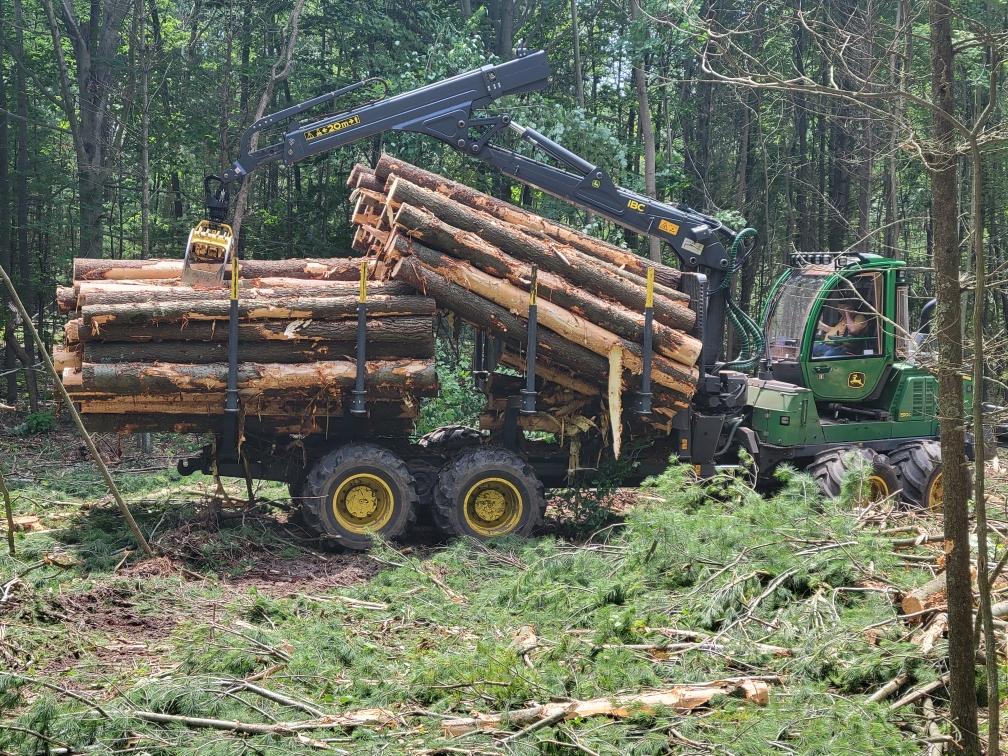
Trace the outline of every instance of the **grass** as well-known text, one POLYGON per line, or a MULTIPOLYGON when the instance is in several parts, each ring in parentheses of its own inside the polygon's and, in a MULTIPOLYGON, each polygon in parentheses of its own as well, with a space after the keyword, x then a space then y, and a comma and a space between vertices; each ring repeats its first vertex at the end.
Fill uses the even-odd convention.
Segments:
POLYGON ((721 753, 917 753, 923 725, 911 706, 895 713, 866 695, 902 671, 910 686, 935 678, 944 644, 925 658, 895 616, 893 594, 929 578, 928 571, 904 565, 878 528, 859 526, 846 501, 821 502, 804 475, 784 471, 776 496, 759 497, 740 475, 696 484, 687 468, 675 466, 647 486, 646 503, 579 544, 548 535, 528 541, 454 542, 439 547, 381 544, 368 556, 316 552, 268 501, 280 501, 282 489, 268 486, 251 512, 208 506, 209 483, 158 472, 121 472, 142 528, 172 558, 138 561, 114 508, 92 501, 104 494, 79 464, 18 480, 19 508, 34 508, 52 530, 18 535, 18 558, 0 557, 0 584, 21 576, 0 616, 0 749, 20 754, 58 748, 180 753, 309 753, 328 748, 352 753, 487 752, 502 749, 521 754, 716 752, 721 753), (506 711, 536 702, 611 695, 745 675, 765 676, 770 682, 770 704, 762 708, 732 697, 689 716, 666 711, 620 719, 593 718, 553 724, 501 745, 517 728, 448 738, 439 726, 445 717, 506 711), (142 721, 135 710, 255 723, 312 719, 303 711, 235 688, 234 681, 254 676, 260 685, 332 714, 380 706, 400 715, 396 728, 319 729, 295 735, 247 735, 142 721), (662 649, 682 630, 710 635, 712 644, 662 649), (517 633, 539 640, 525 660, 513 644, 517 633))

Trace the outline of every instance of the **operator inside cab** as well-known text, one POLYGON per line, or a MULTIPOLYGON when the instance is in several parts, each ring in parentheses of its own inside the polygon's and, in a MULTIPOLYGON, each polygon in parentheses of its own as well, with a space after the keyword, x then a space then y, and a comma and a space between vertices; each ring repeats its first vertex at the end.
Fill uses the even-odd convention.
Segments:
POLYGON ((838 287, 831 293, 822 308, 812 351, 813 358, 847 357, 854 356, 871 356, 877 354, 876 346, 878 330, 878 318, 875 286, 871 276, 861 276, 838 287))

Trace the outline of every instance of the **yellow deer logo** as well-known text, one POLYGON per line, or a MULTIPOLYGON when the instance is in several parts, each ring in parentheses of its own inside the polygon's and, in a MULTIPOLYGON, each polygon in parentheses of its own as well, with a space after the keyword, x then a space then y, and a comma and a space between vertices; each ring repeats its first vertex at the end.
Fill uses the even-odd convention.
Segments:
POLYGON ((865 373, 858 371, 850 373, 848 377, 848 387, 858 389, 865 387, 865 373))

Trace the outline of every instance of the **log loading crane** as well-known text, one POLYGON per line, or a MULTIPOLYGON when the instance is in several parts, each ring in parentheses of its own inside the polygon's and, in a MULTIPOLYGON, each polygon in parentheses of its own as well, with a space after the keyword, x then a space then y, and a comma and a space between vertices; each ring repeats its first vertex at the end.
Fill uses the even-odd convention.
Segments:
MULTIPOLYGON (((205 178, 207 215, 190 237, 184 268, 225 280, 231 264, 233 310, 237 304, 233 233, 226 223, 233 191, 256 168, 278 160, 290 164, 390 131, 419 132, 486 163, 511 178, 640 233, 660 239, 674 253, 682 273, 680 285, 697 315, 694 334, 702 343, 699 384, 691 406, 677 415, 668 434, 652 440, 650 452, 639 457, 635 477, 659 472, 673 455, 694 465, 699 476, 713 475, 717 465, 736 462, 741 449, 751 454, 761 475, 786 461, 809 470, 828 494, 837 494, 850 450, 866 457, 873 496, 901 496, 913 506, 941 506, 941 461, 935 416, 936 378, 909 359, 908 288, 904 262, 869 254, 797 253, 772 289, 759 324, 732 301, 730 284, 754 246, 754 229, 735 232, 712 217, 682 205, 658 201, 615 185, 606 171, 505 114, 484 111, 498 98, 543 89, 550 75, 545 52, 537 51, 331 115, 295 122, 374 81, 364 80, 261 118, 243 134, 239 159, 220 175, 205 178), (745 346, 737 360, 722 359, 726 318, 732 321, 745 346), (508 130, 549 163, 491 143, 508 130), (254 150, 253 136, 280 127, 284 136, 254 150)), ((306 462, 238 441, 237 325, 232 317, 227 417, 215 450, 179 464, 182 473, 217 470, 220 474, 287 481, 302 500, 307 522, 351 548, 367 548, 371 530, 390 537, 400 534, 413 515, 413 508, 428 499, 455 531, 477 537, 530 532, 542 515, 544 486, 568 485, 567 453, 540 454, 511 430, 482 456, 469 448, 485 442, 469 434, 441 433, 450 446, 439 449, 402 440, 362 438, 350 419, 334 445, 331 438, 306 462), (350 523, 332 502, 349 490, 364 512, 350 523), (500 516, 490 523, 480 519, 473 498, 490 501, 500 516)), ((519 396, 508 412, 521 411, 519 396)), ((362 409, 356 395, 350 411, 362 409)), ((646 398, 637 411, 648 412, 646 398)))

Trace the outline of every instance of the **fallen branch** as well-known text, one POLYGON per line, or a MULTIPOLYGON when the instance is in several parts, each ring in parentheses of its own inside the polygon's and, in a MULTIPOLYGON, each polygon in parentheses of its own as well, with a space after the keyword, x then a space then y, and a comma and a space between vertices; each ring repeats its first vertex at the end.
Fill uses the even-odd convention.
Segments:
POLYGON ((890 705, 890 710, 894 711, 918 700, 926 696, 932 691, 948 683, 949 675, 947 672, 939 678, 931 682, 917 688, 909 692, 901 698, 890 705))
POLYGON ((130 715, 146 721, 163 724, 180 724, 197 729, 203 728, 254 735, 271 734, 294 734, 301 731, 324 729, 349 729, 362 726, 380 727, 395 724, 398 720, 394 714, 384 709, 365 709, 345 714, 322 717, 316 720, 291 722, 282 722, 274 724, 254 723, 166 714, 139 710, 133 711, 130 715))
POLYGON ((556 721, 595 716, 628 717, 638 713, 650 713, 659 708, 666 708, 687 712, 706 704, 714 697, 720 695, 738 695, 759 705, 768 703, 769 689, 765 682, 753 679, 743 679, 738 681, 725 681, 693 686, 685 685, 661 691, 604 698, 539 705, 497 714, 478 714, 474 716, 447 720, 441 724, 445 734, 455 736, 479 730, 495 730, 505 723, 512 725, 528 725, 544 720, 556 721))

